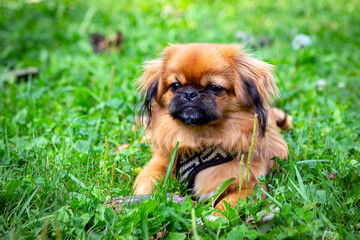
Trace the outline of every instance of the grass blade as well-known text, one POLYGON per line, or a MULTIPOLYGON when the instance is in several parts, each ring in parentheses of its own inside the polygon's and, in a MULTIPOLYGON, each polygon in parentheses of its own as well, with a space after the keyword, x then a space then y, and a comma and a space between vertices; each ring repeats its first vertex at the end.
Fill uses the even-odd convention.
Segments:
POLYGON ((244 160, 244 154, 242 154, 240 164, 240 172, 239 187, 239 199, 237 200, 240 200, 241 192, 242 188, 243 176, 244 164, 243 166, 244 160))
POLYGON ((289 180, 297 191, 299 192, 302 197, 306 202, 307 203, 309 203, 309 199, 306 194, 305 191, 303 191, 297 187, 295 183, 290 179, 289 180))
POLYGON ((282 207, 282 204, 279 202, 274 198, 267 192, 262 188, 261 187, 261 191, 275 203, 280 207, 282 207))
POLYGON ((37 193, 38 189, 38 187, 34 192, 25 203, 23 206, 20 210, 18 214, 17 215, 18 220, 19 218, 25 210, 27 206, 28 206, 35 195, 37 193))
MULTIPOLYGON (((257 116, 257 113, 256 115, 255 113, 254 118, 253 133, 252 140, 248 156, 247 166, 246 181, 246 189, 245 191, 247 195, 248 185, 248 178, 250 166, 251 157, 254 145, 256 133, 257 116)), ((247 198, 245 198, 245 201, 247 201, 247 198)))
POLYGON ((167 169, 166 175, 164 180, 163 187, 165 187, 168 179, 170 175, 170 174, 172 171, 172 169, 176 155, 177 150, 179 145, 179 143, 178 141, 173 152, 172 153, 170 163, 167 169))
POLYGON ((196 240, 200 240, 200 238, 197 233, 196 225, 195 210, 196 209, 192 208, 191 213, 192 223, 192 227, 194 238, 196 240))
POLYGON ((315 107, 313 105, 312 108, 311 117, 310 128, 309 132, 308 145, 308 150, 309 150, 311 143, 313 132, 313 127, 314 111, 315 107))
POLYGON ((231 178, 224 180, 219 186, 218 188, 217 186, 216 192, 211 198, 211 202, 214 203, 215 203, 220 196, 232 182, 234 182, 236 178, 231 178))
POLYGON ((6 154, 8 159, 8 165, 10 162, 10 152, 8 144, 7 128, 6 125, 6 120, 4 117, 3 122, 3 131, 4 135, 5 143, 6 154))
POLYGON ((56 181, 57 182, 59 174, 59 171, 56 171, 55 175, 51 184, 50 190, 47 191, 47 195, 40 210, 40 212, 39 216, 42 216, 43 213, 46 205, 55 186, 56 181))
POLYGON ((296 165, 293 164, 293 165, 295 169, 295 170, 298 180, 301 191, 305 193, 306 192, 305 189, 302 178, 296 166, 296 165))

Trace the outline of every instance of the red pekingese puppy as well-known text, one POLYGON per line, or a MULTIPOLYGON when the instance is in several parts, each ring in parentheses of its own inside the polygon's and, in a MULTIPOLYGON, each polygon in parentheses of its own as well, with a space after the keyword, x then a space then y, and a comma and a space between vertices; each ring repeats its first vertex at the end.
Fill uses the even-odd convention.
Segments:
POLYGON ((175 163, 173 167, 173 173, 194 195, 203 199, 209 198, 216 192, 216 188, 226 179, 231 178, 237 179, 229 186, 215 207, 220 210, 224 210, 224 201, 228 201, 235 208, 239 195, 240 159, 242 154, 247 158, 252 138, 254 119, 254 114, 258 115, 257 133, 249 167, 245 162, 242 189, 239 197, 244 198, 251 193, 260 176, 266 176, 275 163, 271 159, 276 156, 284 160, 288 155, 288 148, 277 128, 287 129, 291 127, 291 119, 284 112, 270 107, 272 102, 279 94, 271 72, 271 65, 253 58, 246 54, 239 45, 195 43, 174 45, 164 48, 161 58, 146 63, 144 73, 139 80, 141 91, 145 96, 143 104, 140 110, 142 114, 147 114, 148 126, 147 132, 153 143, 153 155, 150 161, 139 174, 135 182, 135 194, 140 195, 148 194, 152 192, 154 182, 159 181, 165 174, 170 162, 170 155, 179 141, 179 145, 175 163), (249 169, 248 191, 245 193, 245 179, 247 166, 249 169))

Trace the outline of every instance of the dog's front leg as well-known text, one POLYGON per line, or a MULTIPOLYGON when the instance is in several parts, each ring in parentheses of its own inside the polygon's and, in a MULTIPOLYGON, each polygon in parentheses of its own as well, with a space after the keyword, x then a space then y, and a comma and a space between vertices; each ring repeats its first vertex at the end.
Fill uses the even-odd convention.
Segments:
MULTIPOLYGON (((216 210, 217 209, 221 211, 225 211, 226 209, 224 202, 226 201, 227 202, 230 204, 231 208, 235 208, 239 199, 239 191, 240 190, 236 189, 235 190, 227 192, 227 193, 224 198, 219 201, 216 206, 216 210)), ((247 195, 251 195, 253 190, 253 187, 249 187, 246 195, 246 189, 243 189, 241 190, 240 199, 242 199, 246 198, 247 195)), ((214 215, 222 216, 221 214, 215 213, 214 215)))
POLYGON ((154 187, 154 184, 159 181, 162 177, 164 177, 169 163, 169 159, 167 156, 159 155, 161 154, 156 154, 143 169, 139 174, 136 179, 134 185, 134 194, 137 195, 142 195, 151 194, 154 187))
MULTIPOLYGON (((224 198, 223 198, 217 203, 216 208, 217 209, 221 211, 225 211, 226 209, 224 202, 226 201, 227 202, 230 204, 231 208, 235 208, 239 199, 239 190, 237 189, 232 188, 225 196, 224 198)), ((240 195, 240 199, 244 199, 249 195, 251 195, 255 186, 255 184, 251 184, 248 188, 247 193, 245 188, 242 189, 240 195)), ((263 183, 261 188, 267 191, 267 185, 264 183, 263 183)), ((224 216, 220 213, 215 213, 212 215, 219 216, 224 216)), ((266 199, 266 196, 263 192, 262 195, 262 199, 266 199)))

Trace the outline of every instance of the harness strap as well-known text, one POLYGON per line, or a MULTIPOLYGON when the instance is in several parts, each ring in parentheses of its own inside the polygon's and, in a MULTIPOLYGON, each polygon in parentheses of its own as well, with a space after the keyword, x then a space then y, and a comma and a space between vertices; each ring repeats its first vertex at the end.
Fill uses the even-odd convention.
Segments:
POLYGON ((186 185, 188 190, 190 190, 194 187, 194 183, 196 175, 201 171, 209 167, 215 166, 221 164, 234 160, 236 154, 230 153, 225 152, 222 148, 218 147, 211 147, 197 152, 190 151, 189 153, 177 156, 176 175, 180 181, 182 185, 186 185))

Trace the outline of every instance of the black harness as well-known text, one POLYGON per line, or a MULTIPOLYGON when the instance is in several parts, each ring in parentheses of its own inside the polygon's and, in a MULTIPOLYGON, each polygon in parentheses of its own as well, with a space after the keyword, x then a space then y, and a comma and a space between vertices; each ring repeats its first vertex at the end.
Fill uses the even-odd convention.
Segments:
POLYGON ((187 189, 190 190, 193 188, 196 175, 201 171, 209 167, 215 166, 221 164, 231 161, 235 158, 236 154, 230 153, 225 152, 222 148, 218 147, 210 147, 197 152, 191 151, 189 153, 180 155, 177 156, 176 175, 179 180, 180 180, 181 184, 187 186, 187 189))

